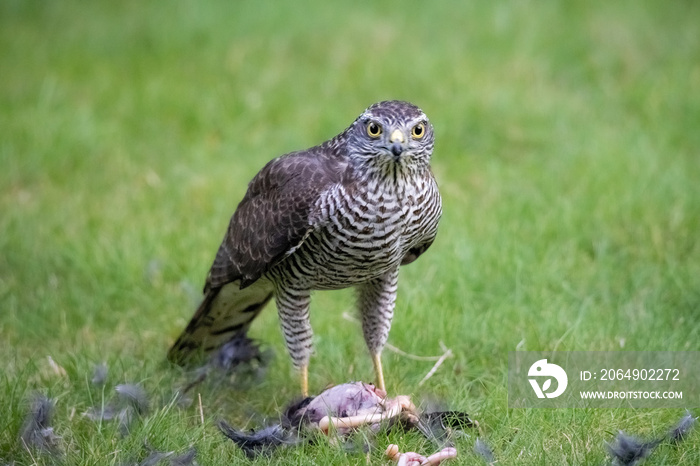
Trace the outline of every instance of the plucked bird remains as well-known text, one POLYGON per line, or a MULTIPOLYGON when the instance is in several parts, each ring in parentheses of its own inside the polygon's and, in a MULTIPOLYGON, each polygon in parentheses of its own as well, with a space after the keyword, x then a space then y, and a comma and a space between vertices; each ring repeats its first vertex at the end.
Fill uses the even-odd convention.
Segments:
POLYGON ((364 336, 374 364, 377 386, 385 387, 380 356, 387 339, 394 311, 399 267, 412 262, 428 249, 435 239, 441 211, 441 198, 429 165, 434 145, 433 129, 426 115, 416 105, 399 101, 385 101, 370 106, 341 134, 313 148, 284 155, 269 162, 251 181, 246 194, 233 215, 206 281, 203 300, 186 328, 169 351, 169 360, 181 363, 199 353, 209 352, 246 333, 252 321, 272 298, 276 302, 286 346, 294 364, 300 371, 302 394, 308 394, 308 368, 312 345, 312 331, 309 320, 310 290, 356 288, 364 336))
POLYGON ((424 413, 416 407, 408 396, 401 395, 394 398, 387 397, 385 392, 369 384, 361 382, 351 382, 328 388, 315 397, 308 397, 287 407, 279 424, 271 425, 257 431, 244 432, 233 428, 224 421, 219 421, 218 425, 223 434, 234 442, 251 458, 273 451, 278 448, 298 445, 313 440, 313 432, 320 432, 338 440, 345 441, 358 429, 365 427, 375 433, 384 428, 399 427, 403 429, 416 429, 440 448, 439 452, 427 458, 414 452, 400 453, 397 445, 391 445, 387 450, 386 456, 397 461, 421 458, 426 461, 421 464, 437 465, 446 459, 455 457, 457 453, 452 440, 453 431, 472 427, 476 424, 464 412, 450 411, 424 413))

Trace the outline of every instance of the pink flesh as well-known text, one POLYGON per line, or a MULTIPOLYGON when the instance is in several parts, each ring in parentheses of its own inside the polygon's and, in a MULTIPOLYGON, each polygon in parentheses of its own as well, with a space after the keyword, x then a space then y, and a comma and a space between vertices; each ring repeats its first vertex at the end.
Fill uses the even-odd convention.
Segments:
MULTIPOLYGON (((371 385, 360 382, 356 382, 335 386, 323 392, 315 398, 304 408, 311 422, 317 422, 318 428, 327 435, 332 428, 337 432, 343 434, 354 428, 366 425, 375 425, 387 419, 400 415, 405 410, 411 412, 417 410, 408 396, 398 396, 392 399, 386 397, 386 392, 371 385), (346 413, 346 416, 336 416, 341 413, 346 413)), ((398 466, 416 466, 420 465, 437 466, 443 461, 457 457, 456 449, 451 447, 446 448, 428 457, 412 452, 400 453, 397 445, 390 445, 386 452, 388 458, 397 461, 398 466)))
POLYGON ((388 458, 397 462, 397 466, 416 466, 420 465, 435 466, 439 465, 441 462, 452 458, 456 458, 457 454, 456 449, 452 447, 448 447, 426 458, 426 457, 417 453, 413 452, 399 453, 397 445, 390 445, 388 448, 386 453, 388 458))
POLYGON ((453 458, 456 458, 457 452, 455 448, 451 447, 448 447, 432 455, 427 458, 427 462, 423 463, 425 465, 432 465, 430 466, 439 465, 442 461, 453 458))
POLYGON ((316 423, 325 417, 352 417, 360 415, 369 415, 381 412, 386 392, 376 389, 374 386, 358 382, 339 385, 326 390, 312 400, 308 405, 304 407, 305 415, 312 423, 316 423))
POLYGON ((408 453, 406 454, 402 454, 399 459, 397 463, 398 466, 420 466, 425 458, 415 453, 408 453))
MULTIPOLYGON (((331 426, 337 431, 345 432, 343 431, 365 425, 375 425, 387 419, 397 416, 405 409, 415 409, 415 407, 407 396, 399 396, 394 399, 377 398, 375 405, 368 402, 364 403, 362 408, 356 409, 354 415, 342 417, 334 416, 325 416, 318 421, 318 426, 321 431, 328 433, 331 426)), ((376 395, 384 392, 378 389, 372 391, 376 395)), ((350 390, 344 389, 345 392, 355 393, 355 390, 350 390)), ((374 387, 363 384, 367 387, 374 389, 374 387)))

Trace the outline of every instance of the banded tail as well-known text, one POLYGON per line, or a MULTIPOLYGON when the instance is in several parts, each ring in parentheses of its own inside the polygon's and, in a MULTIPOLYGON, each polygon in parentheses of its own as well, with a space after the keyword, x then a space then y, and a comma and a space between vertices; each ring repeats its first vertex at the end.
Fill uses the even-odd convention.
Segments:
POLYGON ((207 289, 202 302, 184 331, 170 349, 168 353, 168 358, 172 363, 183 364, 194 357, 213 351, 234 338, 245 335, 253 321, 273 296, 273 284, 267 280, 262 278, 241 290, 239 280, 227 284, 219 288, 207 289))

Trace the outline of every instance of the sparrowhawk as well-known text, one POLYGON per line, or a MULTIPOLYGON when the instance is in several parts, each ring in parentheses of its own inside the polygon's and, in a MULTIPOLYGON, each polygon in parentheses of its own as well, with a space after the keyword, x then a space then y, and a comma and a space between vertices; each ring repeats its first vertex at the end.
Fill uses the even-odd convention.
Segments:
POLYGON ((312 330, 309 320, 310 291, 355 287, 365 341, 372 357, 378 388, 385 389, 380 354, 387 340, 395 305, 399 267, 412 262, 434 242, 441 213, 441 197, 429 165, 434 145, 434 130, 425 114, 413 104, 400 101, 384 101, 370 106, 343 132, 318 146, 284 155, 269 162, 250 182, 247 192, 234 213, 206 280, 203 299, 187 327, 169 351, 169 360, 181 363, 197 352, 209 352, 246 333, 251 323, 271 298, 275 299, 287 349, 295 366, 300 370, 302 393, 308 393, 308 368, 312 345, 312 330))

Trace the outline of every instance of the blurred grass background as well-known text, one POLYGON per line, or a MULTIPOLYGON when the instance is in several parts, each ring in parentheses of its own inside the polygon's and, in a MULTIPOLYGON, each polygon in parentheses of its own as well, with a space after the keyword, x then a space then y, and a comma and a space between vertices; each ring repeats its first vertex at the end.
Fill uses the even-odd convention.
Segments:
MULTIPOLYGON (((695 2, 532 2, 317 2, 138 1, 104 2, 2 0, 0 6, 0 406, 0 458, 18 464, 51 464, 49 458, 24 451, 17 439, 30 394, 37 391, 57 399, 55 429, 63 438, 66 464, 118 464, 142 454, 144 438, 163 451, 198 448, 200 464, 216 464, 244 457, 217 432, 214 422, 222 417, 239 426, 255 427, 264 417, 273 418, 295 394, 296 379, 284 349, 272 305, 251 332, 277 353, 267 375, 256 388, 206 384, 201 388, 204 424, 197 407, 156 409, 125 439, 111 425, 97 425, 80 414, 109 394, 115 383, 140 382, 154 397, 154 407, 164 406, 186 377, 163 363, 166 350, 191 316, 207 271, 229 219, 250 178, 273 156, 317 144, 341 131, 371 102, 388 99, 412 100, 426 112, 437 130, 433 165, 445 201, 438 241, 422 259, 403 271, 391 343, 412 354, 439 355, 441 341, 455 353, 421 388, 418 384, 432 366, 385 351, 385 370, 390 391, 441 401, 478 419, 501 464, 602 464, 605 460, 605 444, 619 428, 644 435, 657 434, 683 414, 677 410, 507 410, 507 352, 516 350, 700 350, 700 6, 695 2), (93 366, 102 360, 110 365, 108 388, 98 389, 89 383, 93 366), (66 371, 51 370, 47 355, 66 371)), ((340 316, 354 309, 351 292, 317 293, 312 305, 316 352, 311 364, 311 389, 373 375, 359 329, 340 316)), ((259 459, 260 464, 356 463, 360 459, 326 444, 259 459)), ((698 464, 700 439, 697 433, 681 446, 662 445, 649 462, 653 464, 698 464)), ((474 462, 473 434, 458 444, 462 462, 474 462)), ((432 448, 410 435, 392 440, 415 449, 432 448)), ((379 462, 385 441, 370 456, 379 462)), ((697 393, 687 407, 700 406, 697 393)))

